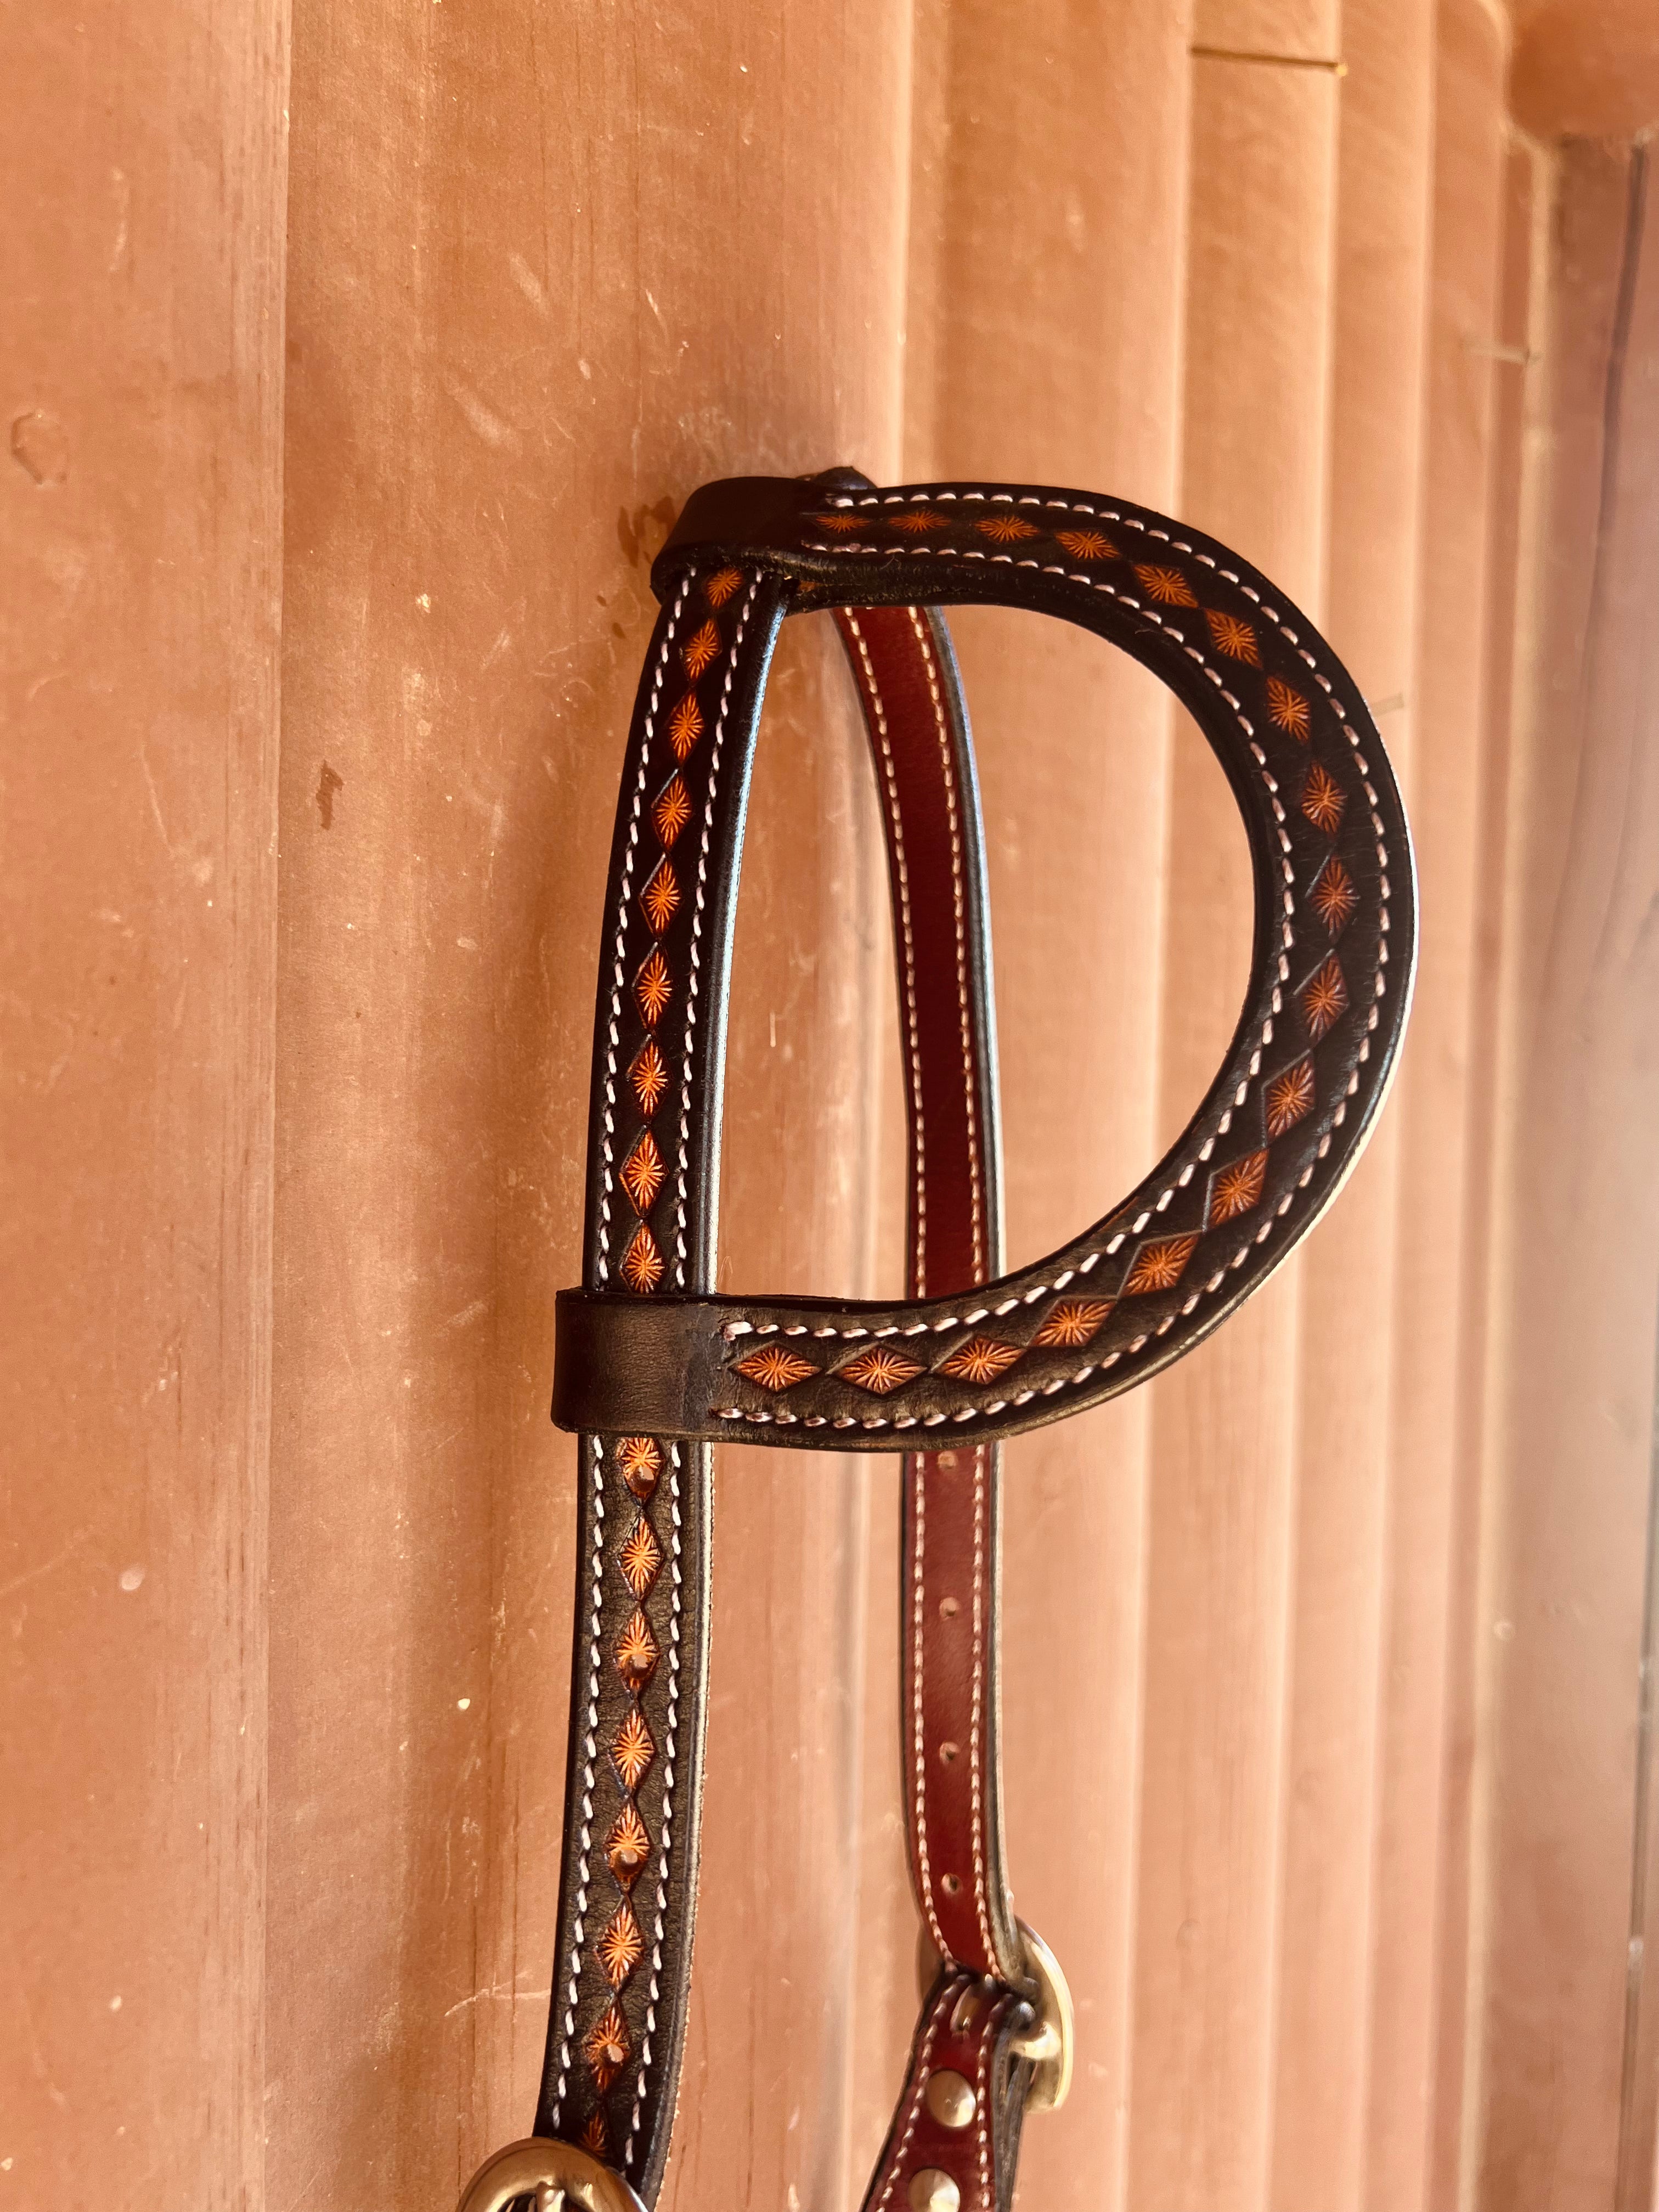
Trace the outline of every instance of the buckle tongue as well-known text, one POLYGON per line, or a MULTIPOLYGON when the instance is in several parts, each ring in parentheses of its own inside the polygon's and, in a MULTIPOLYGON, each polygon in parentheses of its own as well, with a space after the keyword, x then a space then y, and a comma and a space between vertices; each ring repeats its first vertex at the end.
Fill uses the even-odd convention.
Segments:
POLYGON ((1024 1920, 1016 1920, 1029 1977, 1036 1985, 1036 2018, 1030 2027, 1010 2036, 1010 2047, 1033 2063, 1033 2073, 1025 2100, 1026 2112, 1056 2110, 1065 2102, 1071 2086, 1074 2060, 1074 2008, 1066 1977, 1050 1948, 1024 1920))

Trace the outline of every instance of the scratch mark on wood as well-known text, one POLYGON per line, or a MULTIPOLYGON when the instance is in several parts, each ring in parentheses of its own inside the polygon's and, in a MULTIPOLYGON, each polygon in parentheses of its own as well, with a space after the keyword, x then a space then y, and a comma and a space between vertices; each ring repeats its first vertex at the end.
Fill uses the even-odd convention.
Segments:
POLYGON ((321 764, 319 781, 314 797, 319 808, 321 829, 326 831, 332 828, 334 795, 344 788, 344 781, 325 759, 321 764))

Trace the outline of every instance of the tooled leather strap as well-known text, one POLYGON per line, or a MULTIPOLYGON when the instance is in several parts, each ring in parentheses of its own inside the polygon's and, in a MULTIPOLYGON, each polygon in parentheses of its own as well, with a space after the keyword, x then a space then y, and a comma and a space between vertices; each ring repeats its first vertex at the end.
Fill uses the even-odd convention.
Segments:
MULTIPOLYGON (((653 2194, 672 2100, 691 1929, 703 1613, 692 1603, 707 1528, 699 1469, 670 1439, 584 1439, 580 1626, 573 1680, 572 1771, 560 1948, 568 1977, 556 1990, 538 2132, 578 2142, 653 2194), (653 1844, 665 1863, 657 1925, 639 1909, 653 1844), (671 1584, 658 1564, 664 1487, 669 1507, 671 1584)), ((911 1287, 975 1281, 993 1271, 997 1250, 997 1154, 982 846, 971 752, 943 620, 918 610, 873 609, 839 618, 872 746, 887 838, 907 1040, 911 1287)), ((699 624, 678 659, 656 641, 642 690, 607 902, 629 975, 629 890, 645 922, 644 990, 635 993, 639 1054, 620 1050, 629 1013, 612 959, 602 971, 594 1109, 595 1152, 605 1172, 589 1203, 590 1269, 620 1266, 635 1296, 653 1294, 672 1222, 674 1267, 696 1264, 665 1164, 664 1112, 684 1082, 718 1085, 717 1045, 688 1000, 683 1029, 673 1022, 672 975, 697 976, 724 942, 718 915, 699 933, 694 907, 718 860, 714 834, 691 880, 675 857, 695 815, 724 786, 733 807, 748 768, 730 755, 734 690, 707 652, 699 624), (662 727, 676 766, 654 795, 647 744, 662 727), (693 925, 684 944, 673 927, 681 882, 692 886, 693 925), (639 1129, 621 1121, 629 1090, 639 1129)), ((963 1913, 978 1972, 996 1971, 973 1930, 994 1926, 1005 1960, 1017 1959, 1000 1866, 994 1733, 995 1455, 994 1450, 907 1462, 906 1568, 918 1763, 941 1743, 962 1763, 929 1773, 921 1763, 907 1793, 916 1892, 934 1929, 963 1913), (923 1601, 927 1580, 964 1590, 960 1627, 923 1601), (932 1525, 926 1568, 915 1539, 932 1525)), ((720 615, 730 599, 730 576, 718 571, 702 593, 720 615)))
MULTIPOLYGON (((562 1868, 548 2042, 534 2133, 579 2146, 653 2201, 667 2157, 684 2032, 692 1934, 707 1650, 711 1455, 708 1445, 645 1426, 623 1434, 585 1433, 579 1443, 578 1580, 562 1868)), ((658 1293, 704 1291, 713 1281, 725 1007, 740 837, 762 685, 790 586, 753 564, 689 564, 666 594, 650 646, 630 729, 608 879, 598 988, 584 1249, 584 1280, 597 1291, 645 1303, 658 1293)))
POLYGON ((1304 617, 1236 554, 1149 511, 1073 492, 987 485, 830 494, 768 478, 710 485, 693 498, 653 573, 667 591, 687 563, 744 556, 793 582, 792 606, 994 601, 1054 614, 1098 633, 1153 669, 1188 705, 1218 757, 1239 805, 1255 869, 1255 928, 1250 983, 1237 1032, 1212 1088, 1169 1156, 1123 1203, 1044 1261, 995 1281, 975 1301, 935 1296, 900 1304, 733 1297, 624 1301, 568 1291, 561 1298, 555 1415, 565 1426, 653 1425, 678 1435, 834 1449, 890 1449, 911 1429, 951 1427, 978 1438, 1017 1432, 1130 1388, 1192 1347, 1275 1267, 1335 1194, 1384 1093, 1408 1001, 1415 910, 1409 844, 1395 781, 1357 687, 1304 617), (787 1343, 809 1370, 775 1388, 754 1354, 787 1343))
MULTIPOLYGON (((993 1665, 995 1437, 1123 1389, 1197 1340, 1273 1266, 1331 1196, 1376 1109, 1403 1019, 1411 968, 1410 854, 1391 777, 1350 681, 1304 621, 1237 558, 1152 514, 1077 495, 981 485, 882 493, 846 478, 805 485, 762 479, 709 487, 692 501, 653 577, 665 600, 635 715, 613 859, 599 999, 584 1291, 562 1299, 556 1413, 582 1436, 581 1572, 559 1962, 538 2131, 583 2142, 652 2197, 666 2154, 689 1958, 704 1625, 708 1438, 893 1449, 910 1428, 958 1426, 961 1442, 912 1461, 908 1534, 912 1670, 913 1859, 945 1962, 872 2201, 882 2207, 924 2149, 971 2151, 959 2193, 1006 2194, 1019 2099, 1008 2045, 1016 1959, 995 1844, 993 1665), (924 593, 927 600, 1006 599, 1083 622, 1154 666, 1195 711, 1239 796, 1257 866, 1257 932, 1250 995, 1229 1060, 1180 1145, 1125 1206, 1046 1263, 963 1297, 994 1264, 994 1210, 972 1247, 973 1158, 991 1192, 988 1025, 969 1046, 956 1087, 964 1123, 987 1098, 977 1134, 912 1202, 912 1297, 898 1306, 710 1297, 724 981, 744 796, 763 670, 783 611, 854 606, 866 647, 924 593), (981 2082, 973 2129, 951 2130, 924 2094, 947 2046, 981 2082), (939 1258, 939 1191, 968 1194, 960 1267, 939 1258), (927 1604, 933 1568, 975 1600, 927 1604), (936 1539, 942 1526, 968 1548, 947 1562, 936 1539), (968 1664, 946 1632, 981 1639, 968 1664)), ((937 644, 905 731, 934 730, 951 688, 937 644)), ((948 973, 954 924, 927 955, 930 974, 948 973)), ((927 663, 927 625, 913 631, 912 676, 927 663)), ((933 1136, 911 1163, 919 1183, 933 1167, 933 1136)), ((910 1066, 908 1075, 927 1121, 930 1090, 910 1066)))

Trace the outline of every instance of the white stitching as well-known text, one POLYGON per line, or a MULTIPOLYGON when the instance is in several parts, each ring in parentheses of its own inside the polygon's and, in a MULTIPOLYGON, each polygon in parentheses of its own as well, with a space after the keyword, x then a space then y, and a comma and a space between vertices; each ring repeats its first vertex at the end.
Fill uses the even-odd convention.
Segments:
MULTIPOLYGON (((912 1096, 914 1173, 917 1194, 917 1232, 914 1266, 918 1295, 926 1295, 926 1155, 923 1073, 920 1041, 914 943, 902 805, 885 711, 872 659, 854 610, 845 609, 841 617, 857 646, 874 722, 899 896, 912 1096)), ((946 1965, 955 1964, 955 1954, 944 1933, 934 1899, 927 1797, 927 1765, 924 1722, 926 1626, 926 1462, 924 1455, 913 1455, 912 1633, 912 1761, 916 1842, 922 1909, 936 1946, 946 1965)), ((975 1203, 975 1254, 978 1249, 978 1208, 975 1203)), ((955 836, 955 808, 951 803, 952 833, 955 836)), ((948 780, 951 760, 945 755, 948 780)))
POLYGON ((720 759, 738 658, 762 576, 757 570, 728 648, 726 674, 711 745, 708 792, 700 843, 690 951, 690 968, 681 1095, 681 1121, 677 1165, 676 1287, 684 1289, 685 1237, 690 1174, 689 1130, 693 1064, 693 1048, 701 963, 699 943, 706 900, 708 869, 720 759))
POLYGON ((976 2115, 978 2121, 978 2154, 984 2212, 994 2212, 990 2164, 990 2118, 988 2078, 990 2058, 997 2039, 997 2027, 1014 2000, 1011 1996, 993 2007, 980 2041, 976 2075, 976 2115))
POLYGON ((945 1936, 935 1905, 930 1856, 927 1802, 927 1753, 924 1723, 923 1675, 926 1620, 926 1455, 916 1454, 912 1578, 912 1670, 913 1735, 912 1755, 915 1781, 916 1830, 924 1912, 936 1946, 945 1965, 955 1963, 955 1954, 945 1936))
MULTIPOLYGON (((914 606, 906 611, 925 665, 935 726, 950 831, 957 987, 971 1201, 971 1238, 975 1271, 981 1279, 988 1269, 975 1079, 973 1013, 968 963, 965 871, 954 757, 935 659, 924 621, 914 606)), ((973 1642, 970 1670, 970 1832, 976 1915, 988 1966, 995 1968, 999 1954, 990 1923, 982 1778, 980 1756, 986 1668, 984 1539, 988 1464, 983 1449, 975 1448, 973 1642)), ((926 1589, 918 1613, 917 1674, 921 1668, 921 1632, 926 1622, 926 1589)), ((926 1820, 926 1785, 919 1777, 919 1817, 926 1820)), ((923 1754, 919 1735, 918 1759, 923 1754)))
MULTIPOLYGON (((1363 776, 1373 831, 1377 840, 1378 859, 1386 871, 1388 860, 1385 826, 1382 819, 1358 733, 1346 720, 1329 685, 1295 632, 1281 621, 1277 611, 1231 570, 1218 568, 1212 556, 1196 552, 1191 545, 1146 525, 1144 521, 1113 508, 1097 508, 1090 504, 1050 500, 1044 504, 1068 514, 1088 515, 1120 523, 1170 544, 1174 550, 1189 555, 1238 588, 1298 651, 1302 658, 1313 668, 1363 776)), ((803 540, 804 550, 827 554, 871 554, 896 558, 906 554, 917 557, 979 557, 976 550, 932 545, 891 547, 842 544, 834 545, 803 540)), ((1186 644, 1184 634, 1157 613, 1105 581, 1083 573, 1054 568, 1048 571, 1097 590, 1137 611, 1182 644, 1185 649, 1214 675, 1202 654, 1186 644)), ((1254 726, 1224 687, 1223 694, 1246 737, 1267 792, 1279 829, 1281 852, 1288 855, 1291 848, 1284 827, 1286 817, 1278 797, 1278 784, 1267 767, 1266 756, 1255 739, 1254 726)), ((755 1411, 734 1407, 715 1407, 709 1409, 714 1419, 743 1421, 753 1425, 789 1425, 801 1417, 755 1411)), ((963 1422, 1002 1411, 1008 1401, 985 1407, 962 1405, 925 1418, 921 1425, 933 1425, 946 1420, 963 1422)), ((1283 896, 1286 919, 1281 930, 1283 947, 1278 962, 1280 983, 1288 982, 1290 969, 1285 951, 1297 941, 1292 924, 1295 909, 1292 886, 1283 896)), ((873 1431, 918 1425, 915 1418, 869 1417, 860 1419, 848 1416, 837 1419, 832 1425, 840 1429, 855 1427, 873 1431)), ((1068 1275, 1088 1270, 1102 1258, 1115 1253, 1127 1238, 1120 1231, 1102 1246, 1081 1256, 1065 1272, 1068 1275)), ((1115 1364, 1121 1353, 1113 1353, 1044 1387, 1049 1392, 1084 1382, 1100 1369, 1115 1364)), ((1224 1133, 1231 1126, 1234 1113, 1245 1101, 1253 1075, 1260 1072, 1259 1052, 1251 1072, 1236 1091, 1231 1103, 1218 1119, 1216 1133, 1224 1133)), ((949 1316, 939 1321, 915 1324, 906 1334, 943 1334, 963 1324, 963 1316, 949 1316)), ((866 1327, 860 1326, 847 1329, 823 1326, 810 1332, 817 1338, 846 1340, 873 1333, 866 1327)), ((1379 927, 1384 938, 1390 926, 1388 908, 1392 889, 1385 872, 1381 878, 1379 927)), ((842 507, 898 503, 896 496, 868 495, 857 501, 842 497, 828 502, 842 507)), ((985 498, 987 495, 976 489, 960 493, 953 489, 927 495, 941 501, 985 498)), ((1373 995, 1380 998, 1386 986, 1382 971, 1388 957, 1386 943, 1381 943, 1373 995)), ((769 1333, 776 1325, 769 1323, 757 1332, 751 1323, 730 1323, 724 1333, 729 1338, 744 1333, 769 1333)), ((1030 1303, 1059 1285, 1044 1283, 1030 1286, 1020 1294, 1023 1302, 1030 1303)), ((1271 1014, 1261 1027, 1261 1043, 1264 1048, 1273 1038, 1273 1018, 1271 1014)), ((1179 1182, 1162 1193, 1154 1206, 1160 1209, 1172 1194, 1179 1182)), ((1236 1267, 1248 1254, 1248 1243, 1228 1265, 1236 1267)), ((1279 1012, 1283 1000, 1275 988, 1272 1002, 1274 1015, 1279 1012)), ((1018 1393, 1013 1403, 1024 1403, 1035 1392, 1018 1393)), ((898 1334, 901 1325, 896 1323, 875 1334, 898 1334)), ((809 1417, 807 1425, 826 1425, 823 1417, 809 1417)), ((1132 1353, 1148 1340, 1143 1338, 1129 1348, 1132 1353)), ((1319 1156, 1322 1158, 1328 1150, 1328 1136, 1319 1156)), ((1376 1010, 1373 1006, 1370 1027, 1376 1027, 1376 1010)), ((1207 1148, 1200 1148, 1200 1157, 1207 1157, 1207 1148)), ((1266 1241, 1260 1234, 1253 1242, 1266 1241)), ((983 1313, 967 1319, 984 1318, 983 1313)), ((1305 1188, 1306 1178, 1297 1187, 1305 1188)))
POLYGON ((883 770, 883 789, 890 822, 899 902, 904 975, 905 1008, 914 1105, 913 1151, 916 1200, 915 1274, 917 1296, 926 1296, 926 1142, 914 940, 902 811, 886 717, 872 658, 853 609, 842 610, 842 621, 856 643, 865 675, 883 770))
POLYGON ((616 1079, 620 1017, 624 983, 624 953, 629 912, 633 866, 639 835, 639 825, 665 670, 678 619, 697 570, 692 567, 684 574, 664 633, 650 699, 644 719, 640 764, 630 813, 627 849, 618 896, 614 945, 613 988, 609 1022, 602 1144, 604 1167, 600 1198, 600 1221, 595 1272, 601 1286, 608 1278, 616 1079))
POLYGON ((671 1553, 673 1588, 668 1648, 670 1682, 665 1749, 664 1790, 655 1923, 644 2032, 629 2130, 622 2160, 625 2167, 631 2161, 635 2136, 641 2120, 647 2075, 651 2061, 651 2039, 655 2031, 657 2002, 659 1996, 663 1938, 665 1923, 672 1832, 679 1683, 679 1642, 683 1602, 683 1578, 680 1564, 683 1526, 679 1489, 680 1452, 678 1444, 670 1443, 670 1504, 672 1522, 671 1553))
POLYGON ((955 766, 935 659, 926 627, 915 606, 906 610, 923 656, 935 722, 948 811, 951 857, 957 979, 972 1213, 971 1231, 975 1267, 981 1275, 986 1272, 983 1206, 965 912, 965 879, 955 766))
POLYGON ((971 1830, 977 1913, 988 1966, 994 1972, 1000 1964, 990 1923, 981 1753, 986 1668, 986 1595, 985 1544, 988 1475, 988 1448, 975 1446, 973 1636, 970 1727, 971 1796, 971 1830))
POLYGON ((929 2075, 928 2063, 947 2007, 953 2008, 959 1993, 953 1988, 947 1988, 936 2005, 916 2060, 906 2126, 893 2154, 888 2179, 876 2208, 876 2212, 884 2212, 897 2181, 912 2141, 929 2075))
MULTIPOLYGON (((670 1442, 671 1559, 673 1582, 669 1640, 669 1692, 665 1744, 664 1793, 658 1851, 657 1910, 645 2025, 623 2165, 630 2160, 641 2122, 656 2021, 671 1857, 679 1680, 679 1640, 681 1632, 683 1525, 680 1505, 678 1446, 670 1442)), ((676 1283, 684 1288, 689 1188, 689 1128, 700 956, 698 945, 706 899, 708 866, 723 746, 738 655, 762 577, 757 570, 727 651, 726 673, 712 739, 694 906, 681 1094, 681 1124, 677 1178, 676 1283)))
POLYGON ((601 1621, 603 1591, 605 1509, 602 1445, 597 1437, 592 1441, 592 1472, 595 1518, 592 1557, 592 1601, 591 1617, 587 1726, 584 1747, 585 1762, 580 1867, 572 1934, 570 1967, 560 2051, 560 2069, 551 2113, 551 2126, 557 2127, 569 2070, 571 2039, 578 2002, 591 1853, 597 1737, 599 1674, 601 1658, 601 1621))
MULTIPOLYGON (((683 577, 663 635, 643 726, 640 761, 630 813, 627 849, 618 891, 613 958, 613 989, 609 1018, 602 1146, 604 1164, 595 1273, 601 1285, 608 1277, 617 1066, 633 867, 639 836, 639 824, 670 647, 697 570, 692 566, 683 577)), ((593 1601, 590 1627, 589 1720, 586 1737, 580 1866, 572 1933, 568 1998, 560 2048, 560 2069, 550 2122, 557 2126, 569 2072, 571 2037, 578 2003, 590 1869, 599 1673, 601 1663, 605 1504, 602 1446, 593 1440, 594 1514, 593 1601)))

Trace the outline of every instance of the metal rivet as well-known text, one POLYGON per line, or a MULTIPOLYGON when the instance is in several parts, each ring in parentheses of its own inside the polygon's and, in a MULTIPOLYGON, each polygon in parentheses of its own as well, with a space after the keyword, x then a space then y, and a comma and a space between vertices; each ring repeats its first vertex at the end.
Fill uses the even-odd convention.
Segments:
POLYGON ((960 2191, 955 2180, 940 2168, 928 2167, 920 2170, 913 2178, 908 2187, 908 2200, 913 2212, 957 2212, 960 2203, 960 2191))
POLYGON ((954 1596, 946 1596, 940 1602, 939 1610, 942 1619, 947 1620, 954 1620, 961 1611, 959 1602, 954 1596))
POLYGON ((952 2129, 966 2128, 974 2119, 977 2108, 975 2091, 962 2074, 948 2069, 934 2072, 928 2082, 926 2099, 929 2112, 944 2126, 952 2129))
POLYGON ((960 1746, 954 1741, 947 1741, 941 1743, 939 1748, 939 1755, 942 1763, 947 1766, 954 1764, 960 1755, 960 1746))
POLYGON ((961 1893, 962 1887, 960 1877, 954 1874, 947 1873, 942 1876, 941 1886, 945 1894, 953 1898, 961 1893))

